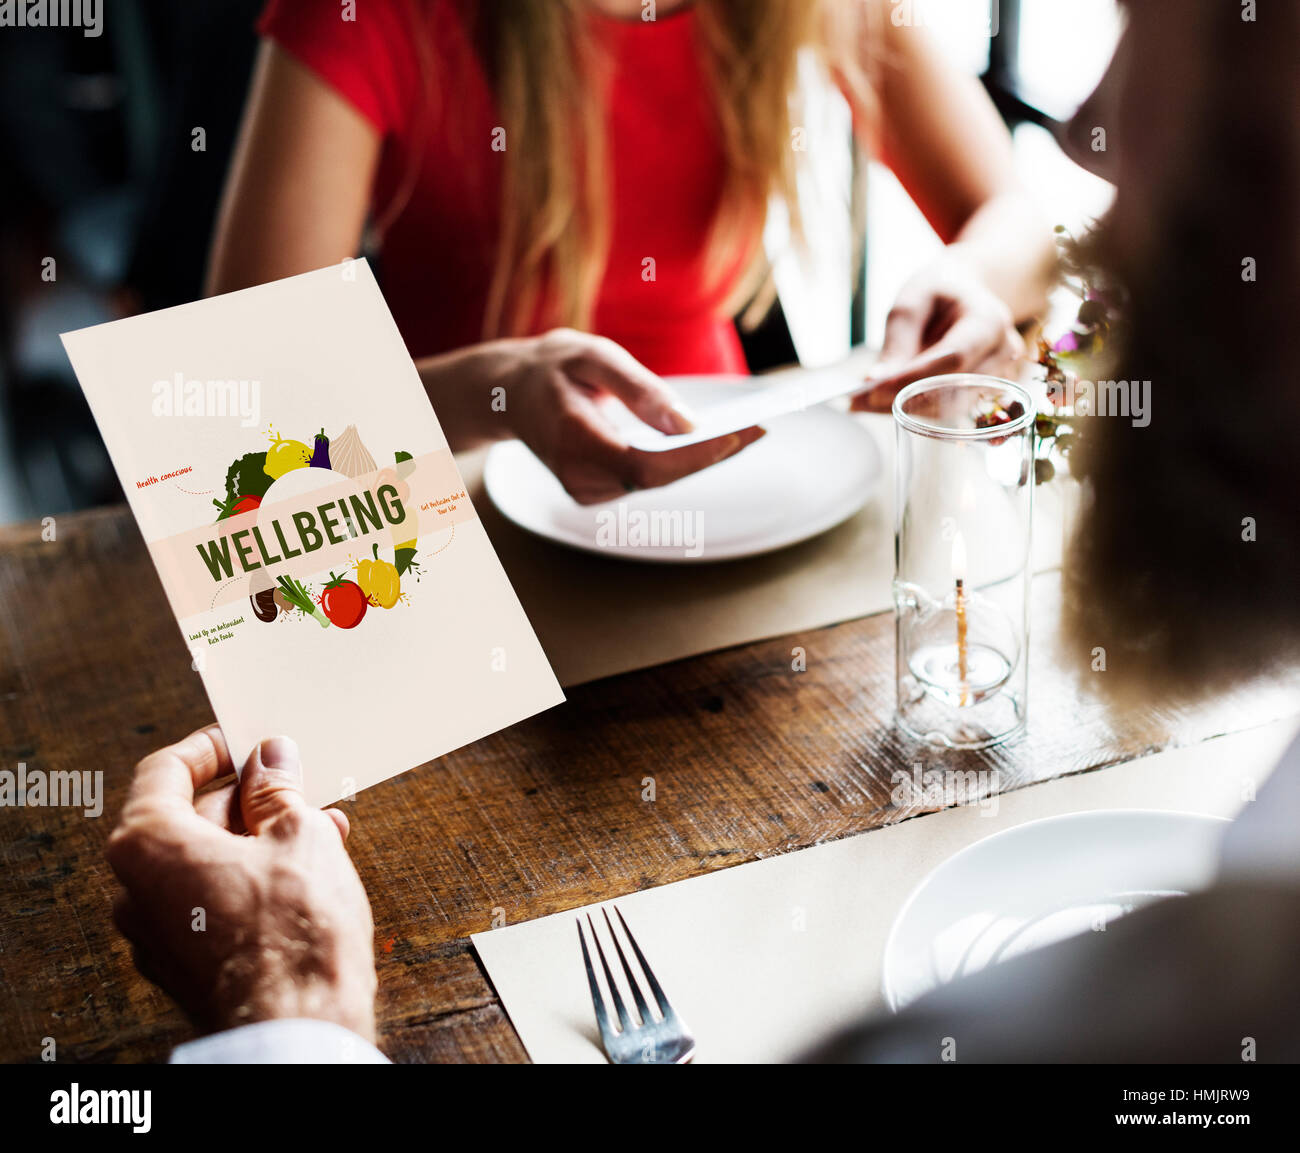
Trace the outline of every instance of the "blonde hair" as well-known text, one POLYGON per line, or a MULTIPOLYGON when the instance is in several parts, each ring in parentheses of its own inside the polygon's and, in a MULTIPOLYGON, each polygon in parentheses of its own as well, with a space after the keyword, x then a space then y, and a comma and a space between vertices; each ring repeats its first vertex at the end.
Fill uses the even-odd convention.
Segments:
MULTIPOLYGON (((544 324, 589 328, 609 249, 609 192, 604 161, 604 100, 609 74, 587 29, 588 0, 543 0, 537 3, 485 0, 480 39, 508 140, 527 142, 506 150, 500 240, 484 320, 484 337, 525 333, 539 316, 544 324)), ((724 301, 730 315, 749 299, 751 315, 763 312, 773 296, 760 238, 770 196, 784 199, 796 239, 802 235, 796 184, 799 156, 791 134, 799 125, 797 72, 800 49, 814 48, 850 98, 859 118, 875 111, 864 69, 871 8, 869 0, 695 0, 699 51, 713 94, 728 173, 705 253, 705 273, 718 287, 742 259, 746 268, 724 301)))

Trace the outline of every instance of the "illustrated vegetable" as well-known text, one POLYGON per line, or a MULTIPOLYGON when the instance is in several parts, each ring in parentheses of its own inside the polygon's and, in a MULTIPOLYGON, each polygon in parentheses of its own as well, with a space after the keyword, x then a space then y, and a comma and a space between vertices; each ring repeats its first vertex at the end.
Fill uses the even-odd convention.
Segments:
POLYGON ((395 550, 395 568, 400 577, 410 571, 419 573, 419 566, 415 561, 416 549, 412 547, 400 547, 395 550))
POLYGON ((416 549, 419 533, 419 513, 410 502, 410 489, 404 478, 415 469, 410 453, 396 452, 395 457, 395 467, 382 470, 377 476, 372 486, 376 490, 384 484, 390 484, 395 488, 404 508, 404 518, 390 529, 395 539, 399 534, 405 539, 395 541, 394 560, 399 576, 412 572, 418 573, 419 567, 415 562, 416 549))
POLYGON ((309 462, 309 467, 330 469, 329 438, 325 436, 323 428, 315 437, 313 452, 309 462))
POLYGON ((410 487, 401 477, 400 470, 392 468, 385 468, 377 473, 372 483, 367 487, 376 492, 385 485, 391 485, 395 490, 399 499, 405 504, 410 498, 410 487))
POLYGON ((250 496, 263 497, 270 485, 272 479, 265 470, 267 453, 263 452, 257 452, 244 455, 233 462, 229 467, 226 478, 226 505, 230 506, 240 498, 250 496))
POLYGON ((218 521, 253 510, 259 507, 261 502, 261 497, 249 495, 237 498, 232 502, 224 503, 215 499, 211 502, 220 510, 218 521))
POLYGON ((390 610, 400 597, 400 578, 395 565, 378 557, 378 544, 373 545, 374 560, 366 559, 357 564, 357 582, 368 601, 373 606, 390 610))
POLYGON ((348 629, 355 627, 364 617, 367 607, 367 599, 360 586, 352 580, 330 573, 331 579, 326 585, 321 595, 320 604, 326 616, 339 628, 348 629))
POLYGON ((330 447, 333 470, 349 477, 355 477, 374 472, 377 467, 376 461, 361 441, 355 425, 348 425, 341 433, 332 440, 330 447))
POLYGON ((394 540, 394 548, 399 549, 413 549, 417 546, 420 529, 420 519, 418 510, 407 500, 403 505, 403 515, 402 519, 390 525, 390 534, 394 540))
POLYGON ((328 627, 330 622, 327 616, 323 613, 304 586, 291 577, 281 575, 277 581, 282 598, 294 608, 314 618, 324 627, 328 627))
POLYGON ((273 479, 277 479, 291 471, 307 467, 311 457, 311 452, 303 442, 284 438, 277 436, 265 455, 264 472, 273 479))
POLYGON ((258 619, 264 622, 270 622, 275 620, 279 610, 275 600, 275 590, 268 588, 249 596, 253 610, 258 619))
POLYGON ((252 574, 249 584, 250 601, 254 615, 261 621, 268 623, 274 621, 280 612, 280 608, 275 599, 275 587, 269 575, 262 570, 252 574))

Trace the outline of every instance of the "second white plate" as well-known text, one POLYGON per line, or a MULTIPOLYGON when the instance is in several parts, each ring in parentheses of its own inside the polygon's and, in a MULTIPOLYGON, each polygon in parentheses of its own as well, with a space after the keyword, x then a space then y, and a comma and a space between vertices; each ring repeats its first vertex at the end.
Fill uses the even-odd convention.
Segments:
POLYGON ((1162 811, 1106 810, 1071 814, 1032 821, 988 837, 955 854, 926 877, 908 899, 894 923, 885 946, 882 993, 895 1011, 936 987, 1033 949, 1079 934, 1157 900, 1183 895, 1208 886, 1215 874, 1221 837, 1228 822, 1218 817, 1162 811))
MULTIPOLYGON (((857 419, 823 405, 773 420, 765 437, 724 462, 660 488, 640 491, 601 505, 580 506, 569 497, 553 474, 518 440, 493 446, 484 467, 484 484, 488 497, 503 515, 523 529, 570 547, 633 560, 666 563, 712 562, 762 554, 806 540, 843 522, 864 506, 879 484, 882 459, 872 436, 857 419)), ((760 388, 751 378, 677 377, 668 380, 689 407, 700 411, 743 390, 760 388)))

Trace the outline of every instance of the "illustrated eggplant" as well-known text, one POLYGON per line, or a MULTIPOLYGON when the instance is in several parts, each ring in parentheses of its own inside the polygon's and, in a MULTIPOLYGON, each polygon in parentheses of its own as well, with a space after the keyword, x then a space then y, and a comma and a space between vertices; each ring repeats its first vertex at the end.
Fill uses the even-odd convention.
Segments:
POLYGON ((310 467, 330 469, 331 465, 329 453, 329 439, 324 433, 323 429, 315 436, 313 453, 309 462, 310 467))

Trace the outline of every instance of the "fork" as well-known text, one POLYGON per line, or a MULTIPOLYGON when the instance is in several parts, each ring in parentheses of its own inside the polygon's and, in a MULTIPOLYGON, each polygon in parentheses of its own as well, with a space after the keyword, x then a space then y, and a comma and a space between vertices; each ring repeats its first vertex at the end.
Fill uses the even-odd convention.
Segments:
POLYGON ((615 906, 615 913, 659 1010, 659 1020, 654 1017, 612 924, 607 910, 601 909, 641 1020, 633 1021, 620 993, 590 914, 587 920, 618 1019, 618 1028, 613 1025, 595 973, 580 917, 577 926, 596 1018, 605 1052, 610 1062, 616 1064, 678 1064, 690 1062, 695 1052, 695 1039, 671 1006, 619 910, 615 906))

